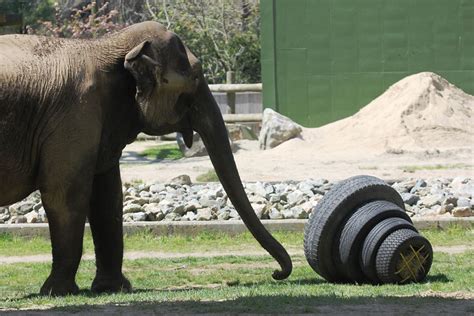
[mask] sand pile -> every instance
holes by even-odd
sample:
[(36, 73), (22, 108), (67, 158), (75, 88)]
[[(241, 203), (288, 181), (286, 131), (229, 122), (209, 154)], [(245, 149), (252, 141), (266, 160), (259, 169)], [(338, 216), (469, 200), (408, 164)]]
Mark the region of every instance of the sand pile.
[(430, 72), (423, 72), (405, 78), (391, 86), (388, 90), (351, 117), (317, 128), (303, 130), (303, 140), (293, 140), (279, 146), (273, 150), (284, 151), (295, 150), (303, 145), (312, 148), (318, 152), (356, 152), (370, 154), (414, 152), (439, 150), (440, 151), (464, 149), (473, 150), (474, 146), (474, 96), (467, 94), (438, 75)]

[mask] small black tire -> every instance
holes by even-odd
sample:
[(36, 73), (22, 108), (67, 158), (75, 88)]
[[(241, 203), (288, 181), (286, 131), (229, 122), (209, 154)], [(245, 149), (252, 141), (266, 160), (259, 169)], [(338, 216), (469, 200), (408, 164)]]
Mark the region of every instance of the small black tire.
[(346, 277), (356, 283), (364, 283), (369, 281), (362, 270), (360, 264), (360, 257), (363, 244), (365, 239), (371, 230), (380, 222), (388, 218), (401, 218), (411, 223), (411, 219), (405, 211), (394, 203), (386, 201), (373, 201), (362, 206), (348, 219), (342, 230), (339, 245), (339, 252), (341, 265)]
[(418, 232), (411, 222), (401, 218), (387, 218), (376, 225), (368, 234), (364, 241), (361, 252), (360, 259), (360, 266), (364, 274), (369, 281), (374, 284), (379, 284), (381, 282), (377, 275), (376, 266), (376, 257), (378, 249), (387, 236), (388, 236), (395, 231), (402, 229), (409, 229)]
[(335, 264), (339, 261), (338, 247), (338, 243), (342, 225), (347, 218), (358, 208), (364, 204), (376, 200), (384, 200), (392, 202), (400, 207), (404, 210), (404, 203), (398, 192), (388, 185), (383, 180), (370, 176), (355, 176), (340, 182), (333, 187), (319, 202), (313, 210), (310, 218), (305, 227), (304, 242), (304, 248), (306, 259), (314, 271), (330, 282), (346, 282), (350, 281), (345, 276), (340, 266)]
[(389, 283), (404, 284), (412, 282), (419, 282), (424, 280), (430, 269), (433, 258), (433, 252), (432, 247), (428, 240), (414, 231), (409, 229), (402, 229), (394, 232), (385, 239), (378, 250), (376, 258), (376, 268), (378, 277), (382, 283)]

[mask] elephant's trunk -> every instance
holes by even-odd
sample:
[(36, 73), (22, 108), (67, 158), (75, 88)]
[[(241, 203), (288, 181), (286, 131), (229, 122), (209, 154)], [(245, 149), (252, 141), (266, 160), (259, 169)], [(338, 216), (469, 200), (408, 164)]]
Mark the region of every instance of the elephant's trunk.
[(264, 249), (265, 249), (277, 260), (281, 267), (281, 271), (276, 270), (273, 274), (273, 278), (279, 280), (287, 278), (290, 274), (292, 270), (292, 263), (288, 254), (281, 244), (267, 231), (255, 213), (251, 206), (241, 182), (228, 139), (227, 131), (220, 111), (206, 83), (202, 80), (197, 92), (196, 102), (193, 106), (190, 112), (190, 118), (193, 129), (199, 133), (206, 147), (217, 174), (228, 196), (245, 224), (252, 234)]

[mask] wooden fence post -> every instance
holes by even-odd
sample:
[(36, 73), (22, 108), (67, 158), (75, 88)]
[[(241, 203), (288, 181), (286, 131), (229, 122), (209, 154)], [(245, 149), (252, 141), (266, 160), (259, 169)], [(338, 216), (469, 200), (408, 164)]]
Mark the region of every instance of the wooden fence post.
[[(227, 92), (227, 103), (230, 109), (230, 113), (233, 114), (237, 113), (236, 112), (235, 105), (236, 107), (236, 96), (235, 92)], [(226, 83), (229, 84), (233, 84), (235, 79), (235, 73), (232, 71), (227, 71), (226, 76)]]

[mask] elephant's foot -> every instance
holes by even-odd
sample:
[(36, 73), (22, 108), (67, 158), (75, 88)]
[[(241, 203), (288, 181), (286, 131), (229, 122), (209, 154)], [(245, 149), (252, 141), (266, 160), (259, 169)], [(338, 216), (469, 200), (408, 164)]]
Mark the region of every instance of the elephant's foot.
[(77, 285), (74, 280), (68, 280), (53, 278), (50, 275), (43, 285), (40, 290), (40, 295), (54, 296), (58, 296), (73, 295), (78, 293), (79, 289)]
[(126, 277), (122, 275), (118, 277), (101, 276), (97, 275), (94, 280), (91, 287), (91, 291), (97, 293), (102, 293), (121, 292), (128, 293), (132, 291), (132, 287), (130, 282)]

